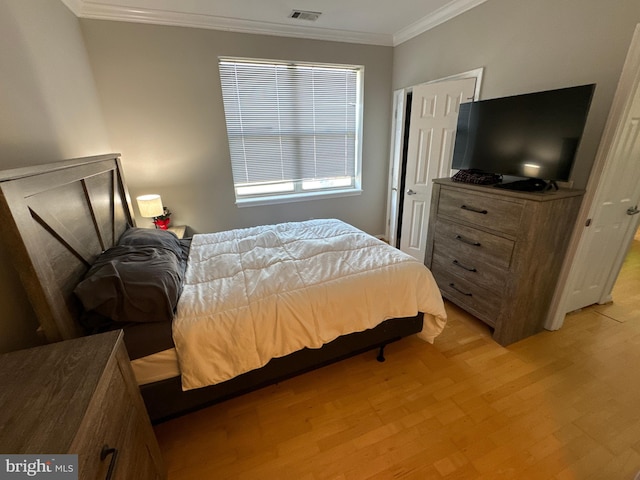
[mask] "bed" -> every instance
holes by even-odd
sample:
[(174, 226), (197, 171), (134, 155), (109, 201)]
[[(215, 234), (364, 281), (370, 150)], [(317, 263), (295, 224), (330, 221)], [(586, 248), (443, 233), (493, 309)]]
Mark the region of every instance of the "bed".
[[(176, 276), (177, 300), (168, 320), (153, 321), (168, 310), (162, 300), (146, 301), (157, 309), (145, 320), (103, 323), (87, 314), (90, 307), (81, 291), (106, 256), (122, 248), (132, 255), (140, 255), (140, 245), (123, 239), (154, 232), (137, 228), (118, 154), (108, 154), (0, 172), (0, 219), (3, 223), (4, 238), (39, 321), (39, 332), (50, 343), (110, 328), (123, 328), (129, 353), (150, 418), (157, 422), (267, 385), (361, 352), (376, 349), (382, 362), (384, 345), (415, 333), (431, 343), (444, 327), (446, 316), (438, 288), (425, 266), (342, 221), (325, 219), (198, 235), (186, 240), (170, 239), (171, 246), (163, 243), (159, 249), (175, 252)], [(240, 328), (233, 318), (240, 312), (249, 312), (254, 323)], [(234, 354), (220, 347), (220, 343), (241, 348)], [(353, 304), (354, 295), (363, 298), (363, 307)], [(370, 278), (368, 271), (377, 271), (377, 279)]]

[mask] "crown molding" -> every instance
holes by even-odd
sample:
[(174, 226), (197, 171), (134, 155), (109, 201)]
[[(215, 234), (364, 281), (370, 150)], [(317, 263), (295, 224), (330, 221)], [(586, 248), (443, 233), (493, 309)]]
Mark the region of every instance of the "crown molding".
[(393, 46), (399, 45), (437, 26), (442, 24), (463, 13), (485, 2), (487, 0), (455, 0), (450, 3), (442, 7), (431, 14), (423, 18), (403, 29), (397, 32), (393, 36)]
[(392, 46), (393, 37), (389, 35), (355, 32), (305, 26), (301, 27), (293, 25), (279, 24), (236, 19), (203, 14), (184, 13), (171, 11), (152, 9), (144, 9), (102, 5), (81, 0), (61, 0), (66, 3), (81, 3), (80, 9), (74, 12), (79, 17), (91, 19), (122, 21), (140, 23), (210, 29), (244, 33), (282, 36), (320, 40), (388, 46)]
[(186, 13), (156, 9), (144, 9), (95, 3), (89, 0), (61, 0), (77, 17), (82, 18), (185, 27), (210, 29), (244, 33), (291, 37), (298, 38), (386, 46), (397, 46), (485, 2), (487, 0), (455, 0), (427, 16), (392, 35), (319, 28), (307, 26), (303, 27), (292, 25), (253, 21), (202, 14)]
[(65, 4), (71, 11), (77, 17), (81, 17), (82, 6), (83, 4), (83, 0), (61, 0), (63, 4)]

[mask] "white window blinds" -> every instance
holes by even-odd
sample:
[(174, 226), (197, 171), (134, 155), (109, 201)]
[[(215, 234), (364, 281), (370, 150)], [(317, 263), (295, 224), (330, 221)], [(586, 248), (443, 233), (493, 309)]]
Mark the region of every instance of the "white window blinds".
[(219, 65), (236, 197), (241, 198), (313, 194), (319, 191), (350, 190), (360, 189), (361, 67), (280, 63), (235, 59), (221, 59)]

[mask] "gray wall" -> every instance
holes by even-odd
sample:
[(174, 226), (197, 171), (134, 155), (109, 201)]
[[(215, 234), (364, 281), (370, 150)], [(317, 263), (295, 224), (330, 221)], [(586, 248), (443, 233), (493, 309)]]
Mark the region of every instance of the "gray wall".
[[(341, 218), (372, 234), (384, 233), (391, 105), (392, 48), (235, 33), (209, 30), (81, 19), (82, 29), (100, 94), (107, 124), (115, 148), (122, 153), (124, 170), (133, 197), (145, 193), (158, 193), (173, 213), (172, 223), (190, 225), (198, 233), (270, 223), (328, 217)], [(219, 55), (365, 65), (364, 92), (363, 195), (257, 207), (236, 207), (217, 62)], [(149, 219), (138, 219), (142, 223), (149, 223)]]
[[(108, 152), (110, 147), (89, 63), (77, 19), (61, 2), (48, 0), (0, 0), (0, 169), (13, 168)], [(38, 344), (40, 340), (36, 333), (37, 322), (11, 261), (11, 254), (1, 242), (0, 245), (0, 353)]]
[(640, 22), (640, 0), (489, 0), (479, 6), (452, 20), (404, 43), (394, 49), (393, 88), (397, 89), (485, 66), (481, 97), (485, 99), (588, 83), (597, 83), (597, 88), (572, 177), (577, 188), (585, 187), (628, 48), (636, 24)]

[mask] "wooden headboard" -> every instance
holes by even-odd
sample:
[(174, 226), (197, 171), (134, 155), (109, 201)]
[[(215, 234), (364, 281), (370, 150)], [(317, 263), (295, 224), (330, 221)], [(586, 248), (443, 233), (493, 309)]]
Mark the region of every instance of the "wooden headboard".
[(40, 323), (40, 331), (48, 342), (54, 342), (83, 335), (78, 321), (81, 311), (80, 303), (73, 293), (74, 288), (100, 253), (115, 244), (128, 225), (135, 225), (130, 199), (122, 173), (119, 154), (108, 154), (0, 172), (0, 219), (2, 223), (3, 241), (8, 248)]

